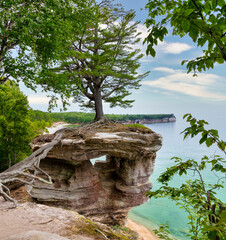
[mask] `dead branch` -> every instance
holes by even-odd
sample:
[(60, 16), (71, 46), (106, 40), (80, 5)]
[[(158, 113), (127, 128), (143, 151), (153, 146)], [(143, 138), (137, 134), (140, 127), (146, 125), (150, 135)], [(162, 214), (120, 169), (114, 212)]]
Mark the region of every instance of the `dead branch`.
[[(7, 201), (13, 202), (15, 207), (17, 206), (17, 202), (13, 199), (10, 196), (10, 191), (6, 184), (17, 181), (21, 182), (25, 184), (32, 185), (34, 182), (34, 180), (38, 180), (47, 184), (52, 184), (52, 180), (51, 176), (39, 167), (40, 161), (46, 157), (48, 153), (54, 146), (60, 142), (63, 135), (63, 131), (60, 131), (55, 137), (52, 142), (45, 144), (37, 150), (34, 152), (28, 157), (22, 161), (16, 164), (2, 173), (0, 173), (0, 196), (1, 196)], [(40, 172), (44, 174), (44, 176), (49, 180), (46, 180), (43, 178), (37, 176), (38, 171), (39, 172)]]

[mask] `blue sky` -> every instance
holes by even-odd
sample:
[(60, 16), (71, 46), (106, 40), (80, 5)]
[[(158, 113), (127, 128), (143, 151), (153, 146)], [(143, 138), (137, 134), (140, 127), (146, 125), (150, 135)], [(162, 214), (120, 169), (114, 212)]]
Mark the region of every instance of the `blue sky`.
[[(226, 89), (225, 64), (216, 64), (213, 70), (209, 70), (198, 74), (198, 77), (193, 78), (192, 73), (187, 75), (185, 66), (181, 66), (182, 59), (193, 59), (202, 54), (202, 49), (197, 47), (188, 37), (181, 38), (170, 34), (156, 48), (157, 53), (155, 58), (145, 56), (141, 61), (142, 65), (139, 71), (142, 72), (151, 71), (148, 77), (143, 79), (141, 88), (133, 92), (130, 98), (135, 100), (133, 108), (125, 109), (119, 107), (110, 109), (108, 105), (104, 103), (104, 109), (105, 113), (136, 114), (141, 113), (145, 114), (160, 113), (174, 113), (178, 118), (184, 114), (190, 112), (196, 116), (208, 119), (208, 116), (213, 116), (226, 120), (226, 114), (224, 113), (226, 108)], [(147, 34), (147, 30), (143, 23), (148, 16), (147, 11), (139, 9), (144, 8), (148, 0), (117, 0), (116, 2), (121, 4), (127, 9), (136, 9), (136, 16), (135, 20), (140, 21), (138, 29), (141, 33), (143, 40)], [(22, 91), (27, 95), (32, 108), (47, 111), (48, 105), (48, 98), (40, 91), (36, 94), (30, 90), (26, 89), (22, 86)], [(80, 109), (77, 103), (72, 103), (67, 111), (79, 111)], [(138, 46), (144, 54), (146, 47), (141, 43)], [(60, 111), (56, 107), (55, 111)]]

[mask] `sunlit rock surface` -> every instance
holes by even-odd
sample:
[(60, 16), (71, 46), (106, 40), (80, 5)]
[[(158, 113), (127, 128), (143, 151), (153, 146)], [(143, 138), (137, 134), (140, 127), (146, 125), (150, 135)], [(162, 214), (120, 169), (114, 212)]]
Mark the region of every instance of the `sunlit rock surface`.
[[(61, 143), (57, 145), (50, 151), (45, 159), (41, 161), (40, 167), (52, 176), (54, 184), (50, 185), (38, 182), (32, 188), (28, 189), (30, 195), (34, 198), (43, 203), (62, 207), (74, 210), (97, 221), (109, 224), (124, 224), (127, 217), (128, 212), (132, 207), (137, 206), (147, 201), (146, 192), (152, 188), (152, 184), (149, 179), (154, 170), (156, 152), (161, 148), (162, 142), (162, 137), (149, 129), (144, 129), (127, 127), (120, 125), (115, 124), (108, 126), (104, 125), (96, 128), (70, 129), (63, 129), (64, 133)], [(55, 136), (48, 134), (35, 139), (32, 144), (33, 150), (52, 140)], [(105, 160), (96, 160), (94, 164), (94, 159), (105, 156)]]

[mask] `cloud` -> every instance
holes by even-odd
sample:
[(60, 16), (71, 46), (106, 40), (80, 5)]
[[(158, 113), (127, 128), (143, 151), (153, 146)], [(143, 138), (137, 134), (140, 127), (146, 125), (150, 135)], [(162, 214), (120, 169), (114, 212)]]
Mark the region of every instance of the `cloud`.
[(137, 26), (137, 32), (141, 33), (140, 34), (139, 36), (143, 42), (145, 39), (148, 35), (148, 30), (144, 24), (140, 24), (140, 22)]
[(188, 74), (181, 70), (176, 70), (168, 68), (163, 67), (153, 68), (154, 71), (158, 71), (162, 72), (164, 76), (154, 80), (146, 81), (142, 82), (143, 84), (160, 89), (167, 90), (167, 91), (180, 93), (191, 96), (212, 99), (210, 100), (224, 101), (226, 100), (226, 96), (222, 94), (215, 91), (216, 81), (220, 80), (220, 76), (213, 74), (199, 73), (197, 77), (193, 77), (193, 74)]
[[(44, 105), (48, 105), (49, 101), (51, 98), (46, 96), (37, 94), (38, 95), (28, 95), (28, 98), (29, 104), (35, 104)], [(69, 103), (72, 103), (73, 102), (73, 98), (70, 98), (69, 101)], [(61, 104), (61, 100), (57, 100), (57, 103), (60, 104)]]
[(159, 42), (159, 46), (158, 44), (159, 49), (157, 50), (164, 52), (162, 53), (173, 54), (181, 54), (181, 53), (189, 50), (194, 47), (190, 45), (185, 43), (175, 42), (168, 42), (162, 41), (164, 42)]
[(28, 100), (30, 104), (43, 104), (41, 105), (45, 104), (48, 104), (50, 99), (51, 98), (49, 98), (45, 96), (34, 96), (30, 95), (32, 96), (28, 96)]
[[(156, 51), (157, 55), (163, 57), (163, 55), (168, 54), (178, 55), (193, 48), (193, 46), (186, 43), (177, 42), (173, 42), (163, 41), (164, 42), (158, 41), (158, 45), (154, 47)], [(143, 42), (148, 35), (148, 30), (144, 24), (138, 24), (137, 27), (137, 32), (141, 33), (140, 34), (139, 36), (141, 39), (142, 40), (133, 47), (141, 50), (141, 53), (145, 55), (141, 60), (141, 62), (150, 62), (154, 61), (154, 58), (150, 56), (146, 56), (147, 43), (142, 44), (144, 43)]]
[(167, 73), (174, 73), (177, 71), (171, 68), (165, 67), (156, 67), (158, 68), (154, 68), (153, 70)]

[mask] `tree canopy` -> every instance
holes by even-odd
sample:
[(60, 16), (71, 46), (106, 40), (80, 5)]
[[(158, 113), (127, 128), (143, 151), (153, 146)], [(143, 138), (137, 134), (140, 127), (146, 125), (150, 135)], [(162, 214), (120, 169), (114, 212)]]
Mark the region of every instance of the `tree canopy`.
[(31, 119), (30, 112), (31, 111), (29, 107), (27, 98), (20, 90), (16, 83), (12, 81), (7, 81), (3, 84), (0, 84), (0, 160), (0, 171), (9, 167), (17, 162), (21, 160), (31, 153), (31, 150), (29, 144), (33, 138), (44, 131), (47, 124), (44, 120)]
[(40, 68), (39, 64), (44, 65), (48, 64), (50, 60), (56, 60), (60, 49), (67, 45), (68, 37), (71, 33), (72, 29), (80, 29), (84, 19), (91, 13), (86, 8), (86, 1), (76, 0), (38, 0), (34, 1), (14, 0), (8, 0), (0, 2), (0, 83), (9, 80), (23, 80), (27, 87), (34, 87), (32, 85), (35, 75)]
[(29, 126), (32, 126), (27, 117), (28, 115), (28, 102), (27, 97), (22, 94), (19, 89), (15, 83), (6, 82), (6, 83), (0, 86), (0, 150), (2, 159), (7, 159), (8, 167), (10, 167), (12, 163), (13, 159), (15, 160), (21, 152), (29, 150), (29, 142), (31, 139), (31, 134)]
[(208, 0), (204, 1), (200, 0), (158, 0), (154, 1), (150, 0), (145, 7), (149, 10), (149, 17), (146, 21), (146, 25), (150, 30), (149, 34), (145, 41), (148, 42), (147, 53), (154, 57), (155, 53), (154, 46), (158, 44), (158, 41), (163, 41), (164, 37), (169, 33), (169, 27), (171, 26), (173, 31), (172, 34), (183, 37), (187, 35), (199, 46), (204, 48), (202, 57), (200, 56), (193, 60), (186, 60), (182, 61), (182, 64), (187, 63), (188, 72), (194, 71), (195, 72), (213, 68), (214, 63), (224, 63), (226, 59), (226, 4), (224, 0)]
[[(78, 123), (80, 124), (92, 122), (96, 114), (92, 113), (78, 112), (44, 112), (37, 110), (31, 110), (30, 113), (30, 117), (32, 121), (43, 121), (49, 123), (53, 122), (62, 121), (73, 124)], [(105, 114), (106, 119), (107, 119), (120, 122), (128, 122), (137, 123), (137, 120), (152, 120), (168, 118), (175, 117), (174, 114)]]
[(138, 89), (140, 80), (148, 74), (146, 73), (139, 75), (137, 71), (140, 66), (139, 59), (143, 56), (138, 49), (134, 49), (134, 45), (140, 40), (137, 31), (137, 26), (138, 22), (133, 22), (135, 14), (133, 11), (126, 12), (123, 8), (115, 5), (110, 0), (104, 0), (99, 3), (95, 1), (90, 1), (90, 7), (95, 17), (80, 31), (74, 30), (74, 35), (71, 39), (71, 43), (70, 48), (65, 49), (59, 60), (58, 66), (44, 71), (40, 82), (47, 90), (51, 90), (60, 94), (65, 98), (73, 97), (75, 102), (79, 102), (82, 107), (87, 107), (95, 110), (96, 114), (95, 120), (99, 120), (104, 118), (102, 101), (109, 102), (111, 107), (119, 106), (124, 107), (130, 107), (133, 100), (125, 100), (124, 98), (131, 94), (129, 89)]

